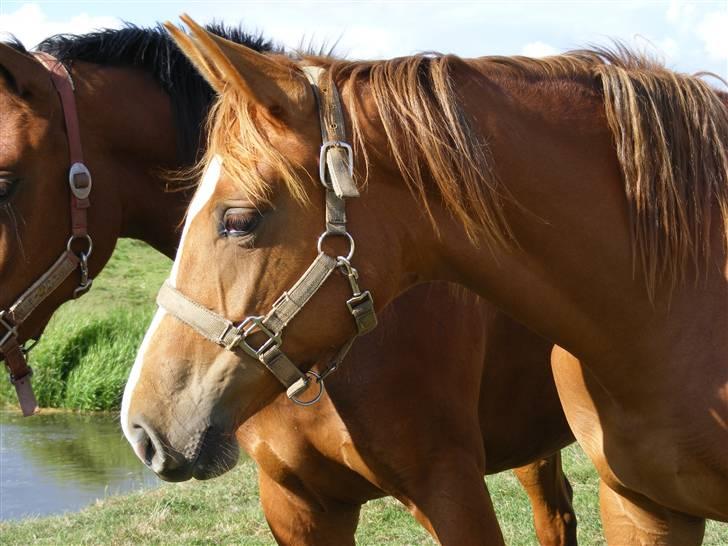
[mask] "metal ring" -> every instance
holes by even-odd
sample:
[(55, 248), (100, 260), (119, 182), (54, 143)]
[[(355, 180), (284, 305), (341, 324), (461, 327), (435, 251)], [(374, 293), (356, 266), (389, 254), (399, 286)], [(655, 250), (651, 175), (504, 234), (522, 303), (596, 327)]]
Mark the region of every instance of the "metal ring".
[(325, 231), (327, 232), (322, 233), (318, 240), (317, 247), (318, 252), (322, 254), (322, 245), (327, 236), (345, 236), (348, 240), (350, 245), (348, 254), (345, 259), (350, 262), (354, 254), (355, 248), (355, 242), (352, 236), (347, 232), (340, 233), (329, 231)]
[(92, 254), (93, 246), (93, 241), (90, 235), (87, 234), (82, 236), (74, 235), (70, 237), (67, 243), (67, 251), (72, 252), (71, 246), (75, 240), (80, 240), (85, 239), (88, 246), (87, 252), (85, 254), (87, 259)]
[(316, 396), (312, 399), (308, 401), (303, 401), (298, 399), (295, 395), (289, 398), (297, 405), (305, 407), (313, 405), (319, 402), (325, 391), (324, 382), (320, 375), (313, 371), (309, 370), (304, 374), (313, 378), (319, 386), (319, 390)]

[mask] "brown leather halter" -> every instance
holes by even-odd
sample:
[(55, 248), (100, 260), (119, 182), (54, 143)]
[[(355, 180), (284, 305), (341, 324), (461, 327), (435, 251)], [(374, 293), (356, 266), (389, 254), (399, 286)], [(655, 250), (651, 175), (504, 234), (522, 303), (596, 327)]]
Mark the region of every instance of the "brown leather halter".
[[(88, 291), (92, 283), (88, 270), (88, 260), (93, 248), (93, 243), (87, 229), (87, 211), (90, 205), (89, 197), (92, 186), (91, 175), (83, 160), (79, 125), (72, 78), (63, 64), (48, 53), (34, 52), (34, 56), (49, 70), (52, 82), (59, 96), (64, 116), (71, 164), (68, 177), (71, 194), (70, 206), (71, 216), (71, 234), (65, 250), (51, 267), (26, 290), (9, 308), (0, 310), (0, 357), (4, 358), (24, 416), (34, 415), (38, 408), (31, 384), (32, 369), (27, 364), (26, 355), (28, 351), (19, 341), (18, 330), (40, 303), (58, 288), (76, 269), (80, 269), (81, 277), (79, 285), (74, 291), (74, 298), (79, 297)], [(86, 250), (75, 254), (72, 247), (77, 239), (86, 244)]]

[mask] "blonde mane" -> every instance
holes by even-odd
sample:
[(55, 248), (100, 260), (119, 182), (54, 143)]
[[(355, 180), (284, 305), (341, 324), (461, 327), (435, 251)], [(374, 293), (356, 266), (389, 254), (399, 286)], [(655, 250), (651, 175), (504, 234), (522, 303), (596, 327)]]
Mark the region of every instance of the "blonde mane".
[[(515, 78), (526, 80), (578, 80), (592, 86), (603, 98), (608, 121), (623, 174), (633, 237), (634, 262), (643, 270), (651, 298), (658, 283), (664, 281), (671, 287), (682, 280), (690, 263), (698, 270), (710, 257), (710, 231), (716, 209), (728, 242), (728, 106), (711, 87), (699, 78), (672, 72), (651, 59), (618, 45), (614, 50), (600, 49), (582, 50), (543, 59), (519, 57), (490, 57), (487, 61), (509, 69)], [(452, 73), (455, 64), (464, 62), (456, 56), (419, 55), (383, 61), (359, 62), (313, 58), (308, 61), (327, 63), (335, 82), (367, 83), (369, 95), (375, 102), (390, 149), (403, 179), (433, 220), (430, 203), (433, 196), (441, 200), (474, 242), (508, 246), (514, 242), (502, 206), (510, 194), (495, 174), (485, 135), (476, 133), (459, 101)], [(267, 162), (280, 173), (284, 182), (298, 199), (304, 200), (306, 194), (295, 168), (284, 155), (271, 147), (257, 128), (251, 110), (232, 87), (213, 107), (206, 158), (219, 153), (231, 158), (223, 167), (256, 198), (267, 200), (270, 190), (252, 167), (252, 160)], [(362, 115), (355, 96), (346, 103), (352, 120), (353, 139), (367, 166), (368, 159), (358, 118)]]

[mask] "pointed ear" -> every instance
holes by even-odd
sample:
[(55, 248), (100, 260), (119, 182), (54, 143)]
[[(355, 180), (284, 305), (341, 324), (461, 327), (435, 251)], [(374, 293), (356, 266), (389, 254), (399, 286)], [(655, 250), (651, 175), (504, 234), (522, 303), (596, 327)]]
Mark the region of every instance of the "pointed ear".
[(164, 26), (176, 44), (197, 70), (216, 92), (220, 94), (224, 91), (225, 85), (225, 76), (215, 65), (210, 63), (204, 52), (193, 39), (182, 30), (167, 20)]
[[(253, 103), (262, 107), (275, 118), (285, 121), (303, 112), (308, 112), (315, 105), (313, 93), (305, 77), (292, 62), (281, 56), (264, 55), (249, 48), (220, 37), (208, 31), (199, 25), (187, 15), (182, 15), (182, 20), (190, 27), (191, 37), (186, 37), (187, 43), (177, 37), (181, 32), (172, 35), (182, 49), (205, 75), (219, 94), (232, 87)], [(188, 50), (192, 47), (196, 48), (195, 56), (188, 55)]]
[(0, 42), (0, 77), (4, 77), (10, 89), (20, 97), (25, 98), (35, 95), (45, 95), (51, 88), (51, 82), (49, 72), (35, 59), (28, 53), (24, 53), (5, 43)]

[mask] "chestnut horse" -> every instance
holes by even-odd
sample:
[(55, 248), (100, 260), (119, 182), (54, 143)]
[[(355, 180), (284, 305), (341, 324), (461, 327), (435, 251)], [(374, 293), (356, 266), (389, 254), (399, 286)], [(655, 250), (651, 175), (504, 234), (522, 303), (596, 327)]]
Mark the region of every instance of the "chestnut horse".
[[(316, 388), (313, 364), (373, 325), (373, 314), (413, 283), (441, 278), (467, 285), (560, 346), (553, 357), (560, 397), (573, 430), (602, 477), (601, 507), (606, 537), (611, 544), (699, 544), (707, 517), (728, 522), (728, 298), (726, 234), (728, 211), (728, 100), (697, 78), (675, 73), (624, 49), (574, 52), (538, 60), (519, 57), (464, 59), (453, 56), (421, 55), (384, 61), (354, 62), (332, 58), (265, 56), (215, 37), (185, 18), (193, 37), (167, 26), (181, 47), (221, 96), (214, 108), (202, 181), (192, 202), (172, 274), (158, 296), (160, 309), (139, 352), (136, 373), (127, 385), (126, 431), (132, 444), (149, 435), (179, 476), (206, 472), (215, 455), (228, 453), (224, 434), (276, 393), (276, 377), (293, 392)], [(404, 391), (419, 368), (414, 364), (399, 387)], [(459, 317), (436, 315), (446, 325)]]
[[(558, 449), (574, 441), (559, 405), (548, 362), (552, 345), (472, 296), (458, 296), (442, 284), (412, 290), (392, 305), (376, 343), (356, 346), (345, 367), (329, 381), (329, 396), (311, 408), (298, 408), (282, 394), (245, 422), (238, 434), (242, 445), (258, 463), (262, 506), (275, 536), (281, 543), (352, 544), (361, 503), (390, 494), (409, 504), (424, 524), (441, 516), (431, 513), (463, 498), (460, 490), (474, 490), (477, 502), (456, 508), (464, 514), (454, 524), (496, 526), (481, 475), (524, 465), (515, 471), (530, 497), (541, 544), (575, 544), (576, 536), (570, 486), (562, 474)], [(101, 270), (120, 236), (139, 238), (172, 257), (189, 195), (182, 192), (166, 192), (163, 172), (191, 165), (198, 153), (200, 126), (214, 93), (162, 31), (129, 27), (81, 36), (54, 37), (39, 47), (63, 60), (73, 74), (85, 158), (94, 178), (88, 227), (95, 246), (90, 262), (93, 276)], [(60, 105), (47, 71), (18, 45), (0, 44), (0, 116), (3, 138), (0, 159), (0, 307), (5, 308), (51, 264), (65, 241), (69, 221), (67, 203), (67, 145)], [(21, 330), (22, 339), (37, 337), (56, 307), (71, 297), (78, 280), (74, 276), (42, 303)], [(448, 438), (449, 446), (469, 472), (474, 468), (473, 482), (459, 483), (471, 474), (446, 466), (456, 459), (440, 459), (442, 438)], [(221, 29), (215, 31), (263, 50), (271, 50), (268, 42)], [(447, 498), (422, 500), (433, 480), (440, 480)], [(456, 320), (436, 320), (419, 312), (423, 303), (440, 317), (458, 315)], [(409, 370), (416, 365), (419, 372), (411, 377)]]

